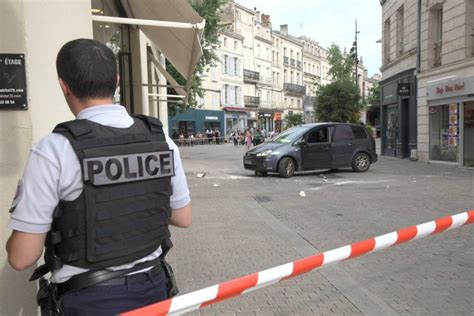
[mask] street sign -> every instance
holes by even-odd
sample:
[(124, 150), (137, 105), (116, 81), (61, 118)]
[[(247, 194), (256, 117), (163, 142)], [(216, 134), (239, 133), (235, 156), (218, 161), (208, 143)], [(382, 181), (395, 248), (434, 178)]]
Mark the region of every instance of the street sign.
[(27, 109), (27, 94), (26, 83), (25, 60), (24, 54), (0, 54), (0, 109)]

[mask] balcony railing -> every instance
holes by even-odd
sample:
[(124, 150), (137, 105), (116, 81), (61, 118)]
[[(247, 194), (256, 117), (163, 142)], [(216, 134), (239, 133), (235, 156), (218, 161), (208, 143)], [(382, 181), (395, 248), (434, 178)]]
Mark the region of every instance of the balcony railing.
[(301, 85), (290, 83), (284, 83), (284, 89), (288, 95), (297, 95), (301, 96), (305, 94), (306, 92), (306, 87)]
[(243, 72), (244, 78), (244, 82), (256, 82), (260, 80), (260, 77), (259, 72), (257, 72), (250, 70), (244, 69)]
[(283, 63), (287, 65), (289, 65), (289, 57), (285, 56), (283, 58)]
[(297, 68), (301, 68), (302, 67), (301, 62), (302, 61), (297, 61)]
[(246, 107), (258, 107), (260, 104), (260, 99), (259, 97), (249, 96), (244, 96), (244, 103)]
[(296, 60), (292, 58), (290, 61), (291, 66), (295, 66)]
[(434, 52), (433, 59), (433, 66), (436, 67), (440, 66), (442, 62), (442, 42), (441, 40), (439, 41), (434, 43), (434, 47), (433, 48)]
[(318, 78), (321, 76), (307, 72), (304, 72), (304, 76), (307, 77), (314, 78)]

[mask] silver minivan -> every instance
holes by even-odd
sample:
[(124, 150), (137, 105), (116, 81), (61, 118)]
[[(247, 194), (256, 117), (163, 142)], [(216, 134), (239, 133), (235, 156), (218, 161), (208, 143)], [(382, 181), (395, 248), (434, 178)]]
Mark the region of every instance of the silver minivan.
[(368, 170), (371, 164), (377, 162), (377, 157), (374, 140), (365, 127), (360, 125), (345, 123), (312, 123), (293, 127), (281, 133), (275, 138), (247, 151), (243, 158), (244, 169), (254, 170), (256, 175), (265, 175), (269, 172), (275, 172), (286, 178), (293, 176), (294, 172), (323, 169), (334, 169), (351, 167), (355, 172), (364, 172)]

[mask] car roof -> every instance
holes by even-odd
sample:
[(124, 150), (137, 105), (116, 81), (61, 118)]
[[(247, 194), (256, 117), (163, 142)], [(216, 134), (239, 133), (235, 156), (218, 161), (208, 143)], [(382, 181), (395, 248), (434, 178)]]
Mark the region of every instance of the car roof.
[(299, 125), (300, 126), (304, 127), (311, 128), (319, 126), (332, 125), (346, 125), (363, 126), (361, 125), (352, 123), (334, 122), (318, 122), (316, 123), (307, 123)]

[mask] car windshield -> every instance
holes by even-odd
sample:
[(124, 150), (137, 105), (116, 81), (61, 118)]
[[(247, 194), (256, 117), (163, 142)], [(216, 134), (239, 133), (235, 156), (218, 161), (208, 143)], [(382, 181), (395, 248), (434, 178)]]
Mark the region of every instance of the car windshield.
[(278, 135), (273, 141), (273, 142), (280, 143), (290, 143), (294, 141), (303, 135), (308, 129), (308, 128), (300, 126), (296, 127), (294, 127), (287, 130)]

